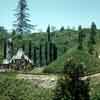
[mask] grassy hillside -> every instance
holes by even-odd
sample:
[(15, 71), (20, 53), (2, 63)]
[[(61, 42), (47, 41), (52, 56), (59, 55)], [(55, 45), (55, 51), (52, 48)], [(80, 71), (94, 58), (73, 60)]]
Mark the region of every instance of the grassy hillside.
[[(77, 33), (74, 33), (71, 35), (75, 37), (72, 37), (72, 38), (68, 44), (66, 44), (66, 47), (68, 47), (66, 51), (63, 55), (59, 56), (58, 59), (49, 65), (47, 66), (49, 67), (45, 68), (44, 72), (51, 73), (59, 73), (63, 71), (63, 68), (64, 64), (68, 58), (72, 56), (76, 61), (77, 62), (84, 63), (85, 66), (87, 66), (87, 74), (90, 74), (100, 72), (100, 66), (99, 68), (100, 63), (100, 59), (97, 57), (95, 57), (100, 55), (100, 31), (100, 30), (97, 30), (96, 39), (96, 45), (94, 45), (95, 51), (97, 52), (97, 56), (96, 54), (92, 55), (91, 56), (88, 52), (88, 45), (89, 35), (91, 31), (89, 30), (91, 29), (83, 29), (84, 35), (85, 36), (84, 39), (83, 45), (84, 49), (81, 51), (77, 49), (78, 44), (77, 39), (78, 41), (78, 31), (75, 32)], [(68, 36), (68, 39), (66, 38), (67, 41), (69, 38)], [(65, 37), (62, 38), (65, 39)], [(67, 35), (66, 36), (67, 38)]]
[(87, 74), (91, 74), (95, 73), (100, 72), (100, 59), (99, 59), (94, 55), (90, 55), (87, 51), (83, 50), (82, 51), (78, 50), (76, 49), (78, 48), (73, 48), (71, 49), (64, 54), (63, 56), (59, 57), (56, 61), (51, 64), (46, 68), (45, 68), (44, 72), (53, 73), (58, 73), (63, 71), (63, 67), (65, 63), (68, 58), (72, 57), (77, 61), (75, 62), (83, 63), (86, 67), (87, 70)]
[[(57, 66), (55, 65), (59, 66), (64, 64), (64, 61), (60, 61), (60, 59), (64, 59), (62, 58), (66, 56), (69, 54), (70, 55), (73, 51), (73, 53), (75, 52), (74, 47), (77, 47), (78, 43), (77, 41), (78, 39), (78, 31), (69, 29), (67, 29), (61, 32), (57, 31), (58, 32), (52, 32), (51, 35), (52, 42), (56, 42), (55, 43), (57, 46), (58, 50), (58, 54), (59, 58), (58, 57), (57, 61), (53, 62), (53, 64), (48, 65), (50, 66), (54, 65)], [(23, 42), (25, 45), (25, 51), (26, 55), (28, 52), (28, 46), (29, 40), (32, 40), (32, 48), (34, 48), (34, 46), (39, 47), (40, 42), (43, 46), (44, 44), (47, 40), (47, 33), (45, 32), (41, 32), (43, 33), (38, 33), (28, 34), (22, 38), (24, 39), (22, 40), (20, 39), (18, 35), (12, 36), (10, 35), (12, 34), (8, 34), (7, 38), (8, 37), (12, 37), (13, 38), (14, 48), (14, 53), (16, 53), (17, 49), (17, 48), (22, 47)], [(85, 37), (84, 40), (84, 47), (85, 51), (87, 50), (88, 46), (87, 47), (87, 42), (89, 37), (90, 29), (83, 29)], [(1, 58), (0, 62), (2, 62), (3, 58), (3, 40), (5, 36), (1, 33), (0, 36), (1, 36), (0, 39), (0, 58)], [(97, 35), (96, 39), (97, 43), (95, 47), (98, 52), (99, 54), (100, 52), (100, 45), (99, 47), (100, 41), (100, 30), (97, 30)], [(32, 53), (33, 55), (33, 50)]]

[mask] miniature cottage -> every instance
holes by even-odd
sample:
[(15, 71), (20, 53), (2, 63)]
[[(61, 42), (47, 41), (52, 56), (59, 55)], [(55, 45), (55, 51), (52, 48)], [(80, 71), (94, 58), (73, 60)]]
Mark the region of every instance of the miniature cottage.
[(16, 54), (16, 55), (13, 56), (10, 61), (11, 64), (15, 64), (17, 68), (18, 69), (22, 69), (26, 67), (27, 67), (27, 65), (33, 66), (32, 65), (32, 61), (27, 57), (29, 56), (25, 55), (24, 50), (23, 52), (22, 48), (19, 48)]

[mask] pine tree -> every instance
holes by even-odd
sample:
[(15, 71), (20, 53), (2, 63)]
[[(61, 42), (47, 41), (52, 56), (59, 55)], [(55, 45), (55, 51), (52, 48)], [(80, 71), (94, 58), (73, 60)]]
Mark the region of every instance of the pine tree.
[(83, 64), (79, 64), (75, 62), (77, 61), (73, 60), (73, 58), (69, 58), (64, 67), (64, 72), (62, 78), (59, 79), (58, 82), (55, 92), (55, 94), (53, 98), (53, 100), (90, 100), (89, 90), (90, 92), (89, 85), (89, 80), (87, 79), (85, 80), (81, 78), (85, 76), (84, 66)]
[(81, 25), (79, 27), (78, 40), (78, 48), (79, 50), (83, 49), (83, 35), (84, 37)]
[(4, 40), (4, 59), (6, 59), (7, 51), (7, 43), (5, 38)]
[(32, 43), (30, 39), (29, 42), (29, 54), (28, 55), (31, 60), (32, 57)]
[(30, 20), (27, 18), (29, 18), (29, 14), (26, 12), (29, 10), (27, 6), (27, 1), (25, 0), (19, 0), (18, 5), (16, 10), (17, 12), (15, 15), (17, 19), (15, 22), (14, 26), (16, 27), (17, 34), (18, 32), (21, 36), (22, 35), (26, 33), (29, 33), (33, 27), (30, 23), (29, 25)]

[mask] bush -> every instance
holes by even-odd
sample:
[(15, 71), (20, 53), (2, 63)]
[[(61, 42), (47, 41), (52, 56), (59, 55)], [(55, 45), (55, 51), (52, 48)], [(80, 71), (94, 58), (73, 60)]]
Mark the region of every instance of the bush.
[(0, 79), (0, 100), (52, 100), (50, 99), (52, 95), (52, 94), (51, 90), (47, 89), (40, 88), (33, 85), (32, 84), (32, 83), (26, 80), (21, 80), (13, 79), (3, 78), (5, 77), (1, 78)]
[(64, 67), (64, 70), (62, 78), (59, 79), (58, 82), (55, 92), (55, 95), (53, 96), (53, 100), (90, 100), (90, 96), (89, 94), (90, 90), (89, 85), (89, 80), (85, 79), (87, 80), (83, 80), (80, 78), (85, 76), (85, 69), (83, 64), (80, 64), (76, 62), (75, 61), (73, 58), (70, 58), (66, 63)]

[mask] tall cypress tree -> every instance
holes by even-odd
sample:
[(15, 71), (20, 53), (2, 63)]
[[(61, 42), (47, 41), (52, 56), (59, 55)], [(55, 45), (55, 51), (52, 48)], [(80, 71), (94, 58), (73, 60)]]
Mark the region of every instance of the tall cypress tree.
[(37, 49), (38, 48), (34, 47), (34, 56), (33, 57), (34, 65), (37, 65)]
[(12, 30), (12, 39), (14, 39), (16, 35), (16, 31), (14, 30)]
[(79, 50), (83, 49), (83, 33), (81, 25), (80, 25), (78, 29), (79, 30), (78, 37), (78, 49), (81, 49)]
[(48, 37), (48, 42), (52, 41), (51, 40), (50, 30), (50, 26), (49, 24), (47, 29)]
[(60, 29), (60, 32), (63, 32), (65, 30), (63, 25)]
[(96, 24), (93, 22), (92, 21), (91, 27), (90, 40), (92, 44), (96, 44)]
[(49, 62), (50, 64), (53, 60), (53, 46), (51, 42), (49, 44)]
[(55, 44), (53, 44), (53, 60), (56, 60), (58, 56), (58, 52), (57, 48)]
[(22, 48), (25, 53), (25, 44), (23, 40), (22, 42)]
[(51, 36), (50, 31), (50, 24), (47, 29), (48, 37), (48, 64), (52, 62), (52, 57), (53, 59), (52, 55), (53, 57), (52, 52), (53, 54), (52, 49), (53, 49), (52, 46)]
[(48, 43), (46, 41), (45, 46), (45, 60), (47, 66), (48, 64)]
[(26, 33), (29, 33), (31, 30), (33, 26), (30, 24), (29, 25), (30, 20), (27, 18), (29, 18), (29, 14), (26, 12), (29, 10), (27, 6), (27, 1), (25, 0), (19, 0), (18, 5), (16, 10), (17, 12), (15, 15), (17, 19), (14, 24), (14, 25), (16, 28), (17, 33), (18, 33), (22, 35)]
[(94, 48), (95, 43), (96, 45), (96, 24), (93, 22), (92, 22), (90, 35), (88, 43), (89, 53), (92, 54), (93, 54)]
[(4, 40), (4, 59), (6, 59), (7, 51), (7, 43), (5, 38)]
[(40, 66), (44, 65), (42, 63), (42, 44), (40, 44), (39, 53), (40, 65)]
[(11, 46), (11, 57), (13, 57), (14, 52), (14, 48), (13, 41), (12, 39)]
[(29, 42), (29, 54), (28, 55), (31, 60), (32, 57), (32, 43), (30, 39)]

